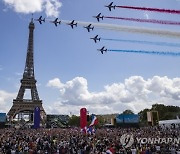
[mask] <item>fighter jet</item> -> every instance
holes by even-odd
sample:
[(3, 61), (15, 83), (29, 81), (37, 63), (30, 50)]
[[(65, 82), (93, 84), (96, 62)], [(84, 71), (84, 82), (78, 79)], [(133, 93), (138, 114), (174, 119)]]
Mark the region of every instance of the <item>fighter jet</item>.
[(59, 19), (57, 18), (53, 21), (49, 21), (53, 23), (54, 23), (57, 28), (57, 25), (61, 23), (62, 22), (57, 20)]
[(40, 24), (42, 24), (42, 22), (45, 22), (45, 18), (43, 19), (42, 20), (42, 16), (41, 16), (37, 19), (34, 20), (39, 21)]
[(104, 17), (103, 15), (102, 17), (100, 12), (97, 16), (92, 16), (97, 19), (98, 23), (99, 22), (101, 17), (102, 21)]
[(101, 38), (99, 36), (99, 39), (97, 34), (94, 38), (89, 38), (92, 39), (93, 39), (96, 44), (98, 40), (99, 42)]
[(94, 28), (94, 26), (91, 27), (92, 24), (87, 25), (89, 26), (84, 26), (84, 29), (85, 27), (88, 31), (89, 33), (91, 29), (92, 31)]
[(101, 49), (96, 49), (99, 51), (103, 54), (105, 52), (107, 52), (107, 48), (106, 50), (104, 45)]
[(77, 23), (73, 23), (76, 21), (73, 20), (72, 22), (67, 24), (68, 25), (69, 25), (73, 28), (71, 29), (75, 28), (72, 26), (76, 26), (77, 28)]
[(110, 10), (111, 12), (112, 8), (115, 9), (116, 5), (113, 6), (113, 2), (112, 2), (108, 5), (104, 7), (108, 7), (109, 8), (109, 12)]

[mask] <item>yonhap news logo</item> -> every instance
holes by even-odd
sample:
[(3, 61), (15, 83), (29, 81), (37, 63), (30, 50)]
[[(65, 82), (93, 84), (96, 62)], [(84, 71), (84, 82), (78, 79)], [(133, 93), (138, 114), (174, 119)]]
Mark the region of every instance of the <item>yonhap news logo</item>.
[(134, 142), (134, 136), (131, 134), (123, 134), (120, 139), (121, 144), (126, 148), (131, 147)]
[(146, 137), (142, 138), (144, 137), (138, 138), (137, 136), (136, 138), (132, 135), (134, 134), (123, 134), (120, 139), (120, 143), (124, 146), (123, 147), (127, 148), (132, 146), (134, 142), (138, 144), (143, 144), (141, 145), (146, 144), (180, 144), (180, 137), (174, 138), (169, 137), (165, 138), (157, 138), (159, 137), (155, 138), (151, 137), (145, 138)]

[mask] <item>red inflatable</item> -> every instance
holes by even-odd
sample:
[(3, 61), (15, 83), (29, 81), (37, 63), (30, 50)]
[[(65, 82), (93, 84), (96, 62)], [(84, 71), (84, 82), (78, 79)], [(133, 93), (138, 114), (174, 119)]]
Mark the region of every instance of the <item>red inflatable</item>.
[(85, 108), (81, 108), (80, 111), (80, 125), (81, 129), (85, 128), (87, 125), (87, 109)]

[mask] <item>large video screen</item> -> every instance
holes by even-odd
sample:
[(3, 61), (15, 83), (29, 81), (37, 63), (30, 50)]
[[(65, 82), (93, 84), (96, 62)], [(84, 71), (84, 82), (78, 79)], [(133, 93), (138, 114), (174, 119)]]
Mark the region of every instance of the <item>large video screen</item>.
[(69, 120), (69, 116), (67, 115), (47, 115), (47, 127), (52, 127), (50, 128), (54, 127), (52, 128), (66, 127)]
[(136, 114), (121, 114), (117, 116), (116, 119), (116, 123), (139, 123), (139, 116)]

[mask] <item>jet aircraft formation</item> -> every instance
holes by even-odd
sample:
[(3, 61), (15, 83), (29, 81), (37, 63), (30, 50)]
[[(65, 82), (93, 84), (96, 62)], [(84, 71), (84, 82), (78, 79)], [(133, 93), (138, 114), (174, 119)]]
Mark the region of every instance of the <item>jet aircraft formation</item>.
[[(112, 1), (109, 5), (105, 5), (105, 8), (106, 6), (109, 10), (110, 12), (113, 8), (114, 10), (116, 6), (115, 4), (114, 6)], [(86, 28), (88, 32), (92, 31), (94, 30), (94, 26), (91, 24), (88, 25), (83, 27)], [(78, 23), (74, 21), (76, 20), (73, 20), (69, 23), (66, 24), (70, 26), (71, 26), (72, 30), (73, 29), (75, 25), (76, 26), (76, 28)], [(57, 17), (55, 20), (49, 22), (53, 23), (57, 28), (58, 24), (61, 24), (61, 19), (60, 21)], [(100, 14), (102, 13), (100, 13), (96, 16), (92, 16), (97, 19), (98, 22), (100, 22), (100, 18), (102, 21), (104, 18), (105, 17)], [(44, 22), (45, 24), (45, 18), (44, 18), (41, 16), (37, 19), (34, 20), (37, 21), (41, 24)], [(98, 43), (96, 42), (101, 40), (100, 36), (99, 38), (97, 34), (95, 37), (89, 39), (91, 39), (95, 41), (93, 42)], [(101, 49), (96, 49), (99, 51), (103, 54), (103, 53), (108, 51), (107, 50), (104, 45)]]
[(89, 33), (91, 29), (92, 31), (94, 28), (94, 26), (90, 26), (93, 24), (89, 24), (88, 26), (84, 26), (84, 29), (85, 27), (88, 31)]
[(99, 36), (99, 39), (97, 34), (94, 38), (89, 38), (92, 39), (93, 39), (96, 44), (98, 40), (99, 42), (101, 38)]
[(57, 17), (54, 21), (50, 21), (50, 22), (54, 23), (57, 28), (57, 25), (61, 23), (60, 19), (59, 22)]
[(112, 1), (109, 5), (105, 6), (106, 7), (110, 10), (108, 11), (111, 11), (113, 7), (114, 10), (116, 6), (115, 4), (114, 6)]
[(107, 48), (106, 50), (104, 45), (101, 49), (96, 49), (99, 51), (103, 54), (105, 52), (107, 52)]
[(45, 22), (45, 18), (43, 19), (42, 20), (42, 16), (41, 16), (37, 19), (34, 20), (39, 21), (40, 24), (42, 24), (42, 22)]
[(72, 28), (73, 29), (75, 25), (77, 28), (77, 22), (76, 24), (74, 19), (73, 21), (67, 24), (68, 26), (69, 24)]

